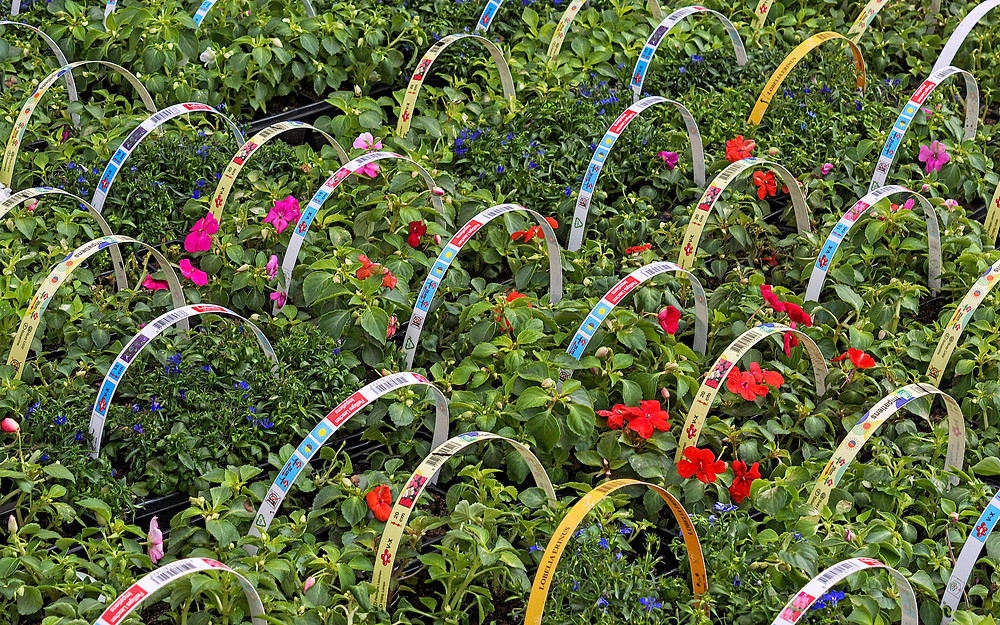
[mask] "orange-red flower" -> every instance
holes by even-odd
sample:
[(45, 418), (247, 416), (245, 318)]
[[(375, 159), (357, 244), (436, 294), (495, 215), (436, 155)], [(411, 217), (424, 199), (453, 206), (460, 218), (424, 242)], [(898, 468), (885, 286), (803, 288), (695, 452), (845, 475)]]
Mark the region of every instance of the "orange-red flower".
[(378, 485), (366, 494), (366, 502), (369, 508), (377, 519), (382, 522), (387, 521), (391, 513), (392, 507), (392, 497), (390, 488), (386, 485)]
[(807, 327), (811, 327), (813, 323), (812, 318), (799, 306), (789, 302), (784, 302), (785, 311), (793, 322), (802, 324)]
[(794, 333), (790, 332), (786, 332), (783, 336), (783, 344), (785, 353), (787, 357), (791, 357), (791, 349), (799, 346), (799, 339)]
[[(504, 332), (512, 332), (512, 327), (508, 320), (507, 320), (502, 307), (497, 307), (495, 311), (497, 315), (496, 320)], [(517, 292), (516, 290), (512, 290), (506, 297), (506, 302), (511, 302), (517, 299), (524, 298), (528, 298), (525, 294)], [(530, 300), (527, 304), (529, 308), (531, 307)]]
[(746, 463), (742, 461), (733, 461), (732, 465), (734, 476), (732, 484), (728, 489), (731, 497), (738, 505), (749, 494), (753, 480), (762, 478), (759, 472), (759, 464), (755, 462), (748, 470)]
[(755, 380), (758, 384), (763, 383), (778, 389), (784, 382), (783, 376), (779, 373), (761, 368), (758, 363), (751, 363), (749, 367), (749, 372), (754, 376)]
[(754, 141), (750, 140), (744, 140), (743, 135), (738, 135), (735, 139), (727, 140), (726, 147), (725, 156), (730, 163), (752, 156), (752, 152), (756, 145)]
[(758, 383), (753, 373), (749, 371), (740, 372), (735, 366), (728, 376), (727, 381), (727, 389), (749, 401), (755, 400), (758, 396), (762, 397), (767, 395), (768, 390), (767, 386)]
[(624, 427), (625, 419), (628, 409), (624, 404), (615, 404), (611, 410), (602, 410), (596, 411), (597, 414), (606, 418), (608, 427), (614, 430), (622, 429)]
[(415, 248), (419, 247), (421, 237), (425, 235), (427, 231), (426, 225), (421, 221), (414, 221), (409, 223), (407, 243), (410, 247)]
[[(533, 226), (524, 231), (517, 231), (511, 234), (512, 241), (518, 241), (518, 239), (523, 239), (523, 242), (527, 242), (536, 237), (543, 239), (545, 238), (544, 231), (541, 226)], [(546, 222), (554, 229), (558, 228), (558, 221), (550, 217), (545, 217)]]
[(723, 460), (716, 461), (714, 453), (711, 449), (699, 449), (695, 447), (690, 447), (684, 450), (684, 458), (677, 463), (677, 470), (680, 476), (685, 479), (695, 476), (701, 481), (707, 484), (715, 482), (719, 473), (725, 472), (726, 464)]
[(636, 254), (651, 249), (651, 244), (647, 244), (642, 245), (629, 247), (625, 251), (626, 254)]
[(762, 200), (769, 196), (775, 196), (777, 193), (777, 185), (775, 175), (772, 171), (763, 172), (759, 171), (754, 173), (753, 178), (753, 182), (758, 188), (757, 196)]
[(628, 428), (633, 430), (644, 439), (648, 439), (653, 435), (654, 430), (667, 431), (670, 425), (668, 419), (669, 415), (667, 411), (661, 409), (660, 402), (653, 400), (641, 401), (639, 407), (630, 407), (626, 408), (628, 415)]
[(873, 358), (863, 351), (855, 348), (850, 348), (839, 356), (831, 359), (832, 362), (837, 362), (842, 361), (845, 357), (850, 359), (850, 361), (857, 369), (864, 369), (874, 367), (876, 364)]

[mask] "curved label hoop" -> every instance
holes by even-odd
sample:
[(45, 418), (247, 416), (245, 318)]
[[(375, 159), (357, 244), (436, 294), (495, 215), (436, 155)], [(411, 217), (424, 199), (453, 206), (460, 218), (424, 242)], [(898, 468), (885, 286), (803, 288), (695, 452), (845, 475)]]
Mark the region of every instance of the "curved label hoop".
[(856, 44), (865, 33), (875, 17), (888, 2), (890, 0), (869, 0), (869, 1), (855, 20), (848, 32), (848, 38)]
[(663, 488), (653, 484), (633, 479), (618, 479), (603, 483), (586, 494), (568, 511), (555, 530), (543, 554), (534, 578), (525, 613), (525, 625), (540, 625), (547, 596), (560, 558), (575, 530), (582, 522), (588, 513), (602, 500), (617, 490), (634, 485), (645, 486), (657, 494), (665, 502), (681, 528), (691, 570), (693, 597), (699, 601), (708, 591), (707, 575), (701, 545), (690, 517), (679, 501)]
[[(557, 25), (551, 40), (546, 55), (550, 64), (556, 59), (572, 22), (587, 0), (572, 0), (563, 13)], [(662, 21), (664, 16), (661, 8), (657, 0), (649, 0), (649, 8), (651, 16), (658, 21)]]
[[(40, 36), (46, 43), (49, 46), (61, 68), (69, 64), (69, 62), (63, 52), (56, 43), (56, 42), (43, 31), (32, 25), (22, 22), (17, 22), (5, 20), (0, 20), (0, 26), (16, 26), (28, 28)], [(69, 103), (79, 102), (79, 99), (74, 77), (71, 72), (63, 76), (67, 87)], [(18, 16), (20, 5), (20, 0), (13, 0), (13, 4), (11, 16)], [(75, 127), (79, 130), (80, 124), (80, 118), (78, 113), (71, 113), (71, 119)]]
[(435, 449), (422, 462), (406, 482), (406, 488), (400, 492), (383, 531), (376, 554), (372, 583), (377, 587), (373, 603), (383, 609), (387, 609), (390, 583), (396, 554), (409, 518), (426, 485), (437, 476), (443, 464), (460, 451), (477, 442), (491, 440), (498, 440), (508, 442), (527, 464), (537, 486), (544, 491), (550, 504), (555, 504), (556, 498), (551, 481), (539, 460), (526, 445), (506, 437), (490, 433), (473, 431), (453, 437)]
[[(442, 391), (423, 376), (409, 371), (389, 375), (365, 386), (343, 401), (322, 419), (304, 439), (292, 454), (269, 488), (256, 513), (248, 535), (258, 536), (269, 527), (282, 502), (304, 468), (318, 451), (342, 425), (364, 408), (386, 394), (410, 385), (424, 385), (434, 394), (436, 414), (431, 448), (439, 448), (447, 438), (450, 418), (448, 402)], [(257, 551), (257, 546), (248, 544), (243, 547), (253, 556)]]
[(929, 363), (926, 374), (934, 386), (939, 386), (952, 355), (965, 328), (971, 321), (975, 311), (983, 302), (992, 289), (1000, 282), (1000, 261), (997, 261), (982, 274), (968, 291), (947, 323)]
[[(218, 0), (203, 0), (196, 11), (192, 18), (196, 25), (195, 31), (199, 29), (203, 21)], [(304, 9), (307, 17), (316, 17), (316, 13), (314, 8), (309, 0), (303, 0)], [(109, 0), (110, 7), (116, 0)]]
[(960, 553), (944, 591), (940, 606), (944, 615), (940, 625), (947, 625), (952, 622), (955, 610), (960, 602), (969, 578), (987, 540), (1000, 519), (1000, 491), (998, 491), (990, 501), (974, 525)]
[(874, 559), (861, 557), (844, 560), (820, 573), (806, 584), (785, 606), (770, 625), (795, 625), (815, 601), (841, 580), (857, 572), (880, 568), (885, 570), (893, 577), (900, 597), (901, 611), (901, 625), (919, 625), (916, 598), (909, 581), (897, 570)]
[(409, 82), (403, 100), (396, 130), (397, 136), (405, 136), (409, 130), (416, 100), (424, 80), (430, 69), (432, 64), (445, 48), (457, 41), (466, 38), (470, 38), (483, 44), (495, 62), (500, 76), (503, 93), (505, 98), (510, 99), (516, 98), (516, 93), (510, 68), (499, 47), (488, 39), (476, 34), (460, 33), (449, 35), (435, 42), (423, 56)]
[(89, 431), (93, 441), (91, 456), (96, 458), (99, 454), (107, 413), (117, 388), (130, 365), (147, 344), (171, 325), (178, 324), (181, 329), (188, 330), (188, 317), (205, 314), (229, 315), (238, 319), (252, 331), (266, 356), (275, 363), (271, 369), (276, 370), (279, 365), (277, 357), (268, 339), (258, 327), (247, 319), (223, 306), (207, 304), (184, 305), (161, 315), (141, 329), (126, 345), (114, 360), (103, 381), (92, 409)]
[(990, 202), (988, 211), (984, 223), (984, 227), (989, 241), (995, 246), (998, 234), (1000, 234), (1000, 183), (998, 183)]
[(515, 211), (524, 211), (535, 217), (543, 231), (549, 258), (549, 294), (552, 305), (558, 303), (562, 296), (562, 281), (561, 254), (553, 229), (543, 216), (532, 210), (517, 204), (500, 204), (480, 212), (459, 229), (443, 248), (428, 274), (420, 290), (410, 318), (404, 342), (406, 368), (411, 368), (420, 339), (421, 332), (434, 296), (445, 275), (461, 250), (477, 231), (494, 219), (504, 214)]
[(797, 231), (801, 233), (810, 231), (809, 210), (800, 186), (794, 176), (780, 164), (755, 157), (749, 157), (732, 163), (716, 176), (706, 189), (692, 215), (684, 236), (682, 248), (678, 254), (677, 264), (686, 270), (692, 267), (703, 231), (716, 201), (735, 178), (745, 170), (756, 167), (767, 167), (779, 175), (789, 190), (793, 206)]
[(869, 192), (882, 187), (892, 166), (903, 136), (923, 103), (936, 87), (953, 74), (961, 74), (965, 80), (966, 90), (966, 114), (964, 124), (964, 140), (970, 140), (975, 138), (978, 126), (978, 117), (980, 96), (976, 80), (969, 72), (951, 66), (947, 66), (932, 73), (916, 90), (898, 116), (881, 152), (870, 183)]
[(928, 288), (935, 294), (941, 285), (940, 275), (942, 266), (940, 233), (936, 210), (924, 196), (899, 185), (889, 185), (868, 193), (855, 203), (840, 219), (826, 240), (813, 266), (807, 287), (805, 301), (817, 301), (829, 270), (832, 266), (835, 255), (844, 239), (860, 218), (878, 201), (898, 193), (909, 193), (918, 200), (922, 208), (927, 226), (928, 242)]
[(835, 39), (843, 39), (849, 45), (854, 57), (856, 73), (857, 87), (863, 91), (866, 85), (866, 76), (865, 61), (859, 48), (854, 42), (840, 34), (830, 31), (826, 31), (810, 37), (797, 46), (780, 64), (764, 87), (751, 112), (747, 121), (748, 124), (759, 125), (773, 97), (784, 80), (799, 61), (807, 54), (822, 43)]
[(209, 105), (193, 102), (176, 104), (156, 112), (146, 119), (129, 134), (112, 156), (105, 168), (94, 192), (92, 203), (98, 211), (102, 211), (110, 189), (129, 156), (146, 137), (154, 130), (173, 118), (195, 112), (212, 113), (222, 118), (230, 128), (238, 143), (243, 144), (245, 139), (235, 123), (228, 117)]
[[(0, 203), (0, 220), (13, 208), (19, 204), (28, 200), (45, 195), (54, 194), (68, 196), (76, 201), (87, 210), (90, 215), (97, 223), (105, 237), (113, 235), (109, 225), (99, 212), (85, 200), (73, 194), (54, 187), (33, 187), (17, 192), (6, 200)], [(112, 245), (111, 250), (112, 259), (118, 290), (125, 290), (128, 286), (121, 253), (117, 245)]]
[[(601, 298), (581, 323), (566, 351), (572, 357), (579, 361), (596, 331), (614, 308), (628, 295), (642, 284), (656, 276), (666, 272), (682, 272), (688, 279), (694, 292), (695, 302), (695, 333), (693, 345), (694, 350), (701, 354), (705, 354), (707, 344), (708, 316), (707, 298), (700, 282), (692, 273), (669, 261), (660, 261), (648, 264), (632, 272), (613, 287)], [(572, 371), (565, 369), (559, 371), (559, 385), (572, 376)]]
[(675, 462), (682, 460), (685, 449), (696, 446), (710, 409), (724, 382), (733, 368), (751, 348), (768, 336), (778, 337), (778, 333), (793, 332), (800, 337), (808, 355), (814, 372), (816, 391), (817, 396), (822, 396), (826, 391), (825, 382), (828, 372), (827, 363), (816, 343), (805, 333), (780, 323), (766, 323), (747, 330), (726, 347), (720, 356), (713, 364), (693, 400), (682, 428), (675, 457)]
[(149, 597), (162, 588), (183, 577), (197, 572), (214, 571), (225, 571), (235, 576), (243, 589), (248, 603), (252, 625), (266, 625), (265, 612), (259, 595), (249, 580), (221, 562), (207, 558), (186, 558), (169, 563), (148, 573), (122, 593), (98, 618), (94, 625), (117, 625), (138, 608)]
[[(815, 514), (803, 518), (818, 519), (829, 499), (832, 489), (836, 487), (861, 449), (887, 419), (908, 403), (918, 398), (929, 395), (937, 395), (943, 400), (948, 413), (949, 434), (945, 468), (952, 467), (962, 470), (966, 440), (964, 416), (957, 402), (949, 395), (929, 384), (915, 383), (900, 388), (889, 394), (872, 406), (851, 429), (835, 451), (819, 477), (815, 486), (807, 501), (815, 510)], [(950, 479), (952, 485), (959, 483), (956, 476)]]
[(79, 61), (65, 65), (52, 73), (42, 80), (22, 107), (19, 114), (5, 148), (2, 164), (0, 164), (0, 182), (10, 187), (13, 174), (14, 166), (26, 127), (34, 111), (49, 88), (61, 77), (78, 67), (93, 64), (98, 64), (106, 66), (122, 75), (138, 93), (145, 107), (155, 114), (156, 108), (149, 93), (136, 76), (121, 66), (105, 61)]
[(181, 285), (172, 266), (160, 252), (147, 244), (129, 237), (120, 235), (109, 235), (88, 242), (77, 248), (56, 264), (38, 288), (27, 309), (16, 332), (7, 363), (16, 369), (15, 379), (20, 379), (28, 353), (36, 333), (41, 317), (58, 289), (85, 260), (101, 250), (124, 243), (136, 244), (148, 250), (158, 262), (166, 277), (174, 307), (183, 306), (185, 301)]
[(947, 40), (932, 68), (932, 74), (948, 66), (952, 65), (952, 61), (967, 37), (983, 17), (989, 12), (1000, 5), (1000, 0), (989, 0), (974, 7), (962, 20)]
[[(324, 182), (316, 192), (301, 215), (292, 233), (282, 261), (281, 269), (285, 278), (284, 284), (279, 287), (279, 291), (286, 296), (292, 283), (292, 273), (295, 266), (306, 235), (314, 218), (332, 192), (350, 175), (369, 163), (384, 159), (400, 159), (408, 162), (414, 166), (430, 192), (430, 199), (437, 212), (444, 217), (444, 206), (440, 197), (444, 192), (439, 188), (427, 170), (415, 161), (403, 155), (384, 151), (374, 151), (355, 158), (344, 165)], [(277, 314), (279, 308), (276, 301), (271, 314)]]
[(319, 133), (335, 150), (342, 164), (347, 163), (350, 159), (341, 145), (330, 135), (312, 125), (299, 121), (285, 121), (273, 124), (261, 130), (244, 143), (236, 153), (224, 170), (215, 190), (212, 195), (210, 211), (217, 221), (221, 221), (221, 217), (225, 203), (239, 174), (250, 159), (262, 145), (271, 139), (290, 130), (309, 129)]
[(715, 15), (721, 22), (732, 42), (739, 66), (745, 65), (748, 59), (743, 41), (735, 27), (728, 18), (716, 11), (699, 6), (690, 6), (676, 10), (663, 19), (648, 38), (643, 47), (633, 71), (630, 87), (633, 92), (634, 102), (638, 102), (642, 97), (642, 88), (645, 77), (657, 49), (660, 44), (673, 27), (685, 18), (696, 13), (709, 13)]
[(658, 96), (650, 96), (632, 104), (613, 122), (596, 148), (589, 163), (579, 190), (569, 235), (568, 250), (577, 251), (581, 246), (594, 190), (608, 155), (620, 136), (635, 118), (651, 106), (661, 103), (673, 104), (681, 115), (687, 131), (691, 148), (695, 184), (700, 187), (705, 185), (705, 160), (702, 140), (698, 126), (693, 116), (687, 108), (678, 102)]

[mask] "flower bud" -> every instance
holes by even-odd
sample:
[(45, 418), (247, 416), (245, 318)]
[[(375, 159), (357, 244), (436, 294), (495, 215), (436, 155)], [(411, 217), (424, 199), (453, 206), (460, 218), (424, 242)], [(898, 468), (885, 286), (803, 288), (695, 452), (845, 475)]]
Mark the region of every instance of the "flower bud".
[(445, 195), (445, 191), (440, 187), (435, 186), (431, 189), (431, 193), (436, 196), (440, 197)]
[(959, 520), (959, 516), (957, 512), (951, 512), (949, 516), (951, 524), (956, 524)]
[(355, 85), (354, 90), (355, 96), (357, 97), (361, 97), (362, 93), (362, 89), (359, 85)]
[(598, 358), (603, 360), (607, 358), (611, 355), (611, 351), (607, 346), (602, 346), (596, 350), (595, 355)]
[(439, 234), (435, 234), (433, 237), (434, 244), (437, 245), (441, 245), (441, 237)]
[(670, 396), (670, 393), (666, 387), (662, 387), (664, 388), (661, 388), (660, 393), (664, 400), (669, 400)]
[(844, 533), (844, 540), (848, 542), (853, 542), (856, 537), (855, 533), (849, 528), (847, 528)]
[(11, 433), (15, 433), (19, 431), (19, 425), (14, 419), (10, 418), (4, 418), (0, 424), (0, 428), (4, 432)]
[(597, 376), (601, 374), (601, 369), (597, 367), (592, 367), (590, 370), (592, 374), (592, 375)]
[(772, 147), (767, 150), (767, 154), (772, 157), (775, 157), (780, 156), (780, 149), (776, 147)]
[(546, 378), (541, 382), (541, 387), (544, 389), (549, 389), (555, 387), (555, 381), (550, 378)]
[(7, 526), (8, 532), (12, 535), (16, 534), (18, 530), (17, 522), (13, 514), (11, 514), (8, 519)]
[(305, 581), (303, 585), (303, 592), (307, 591), (314, 585), (316, 580), (313, 576), (309, 576)]
[(878, 338), (879, 340), (883, 340), (886, 337), (887, 333), (884, 329), (879, 331)]

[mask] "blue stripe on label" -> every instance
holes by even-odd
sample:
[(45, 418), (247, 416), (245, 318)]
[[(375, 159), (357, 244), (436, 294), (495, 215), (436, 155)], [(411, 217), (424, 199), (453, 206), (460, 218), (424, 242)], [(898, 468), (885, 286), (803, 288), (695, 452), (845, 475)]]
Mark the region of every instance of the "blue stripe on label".
[(309, 436), (322, 445), (333, 435), (334, 428), (325, 418), (316, 425), (310, 433)]
[(592, 337), (596, 330), (601, 324), (601, 320), (593, 316), (588, 316), (579, 329), (578, 333), (583, 333), (590, 337)]
[(839, 247), (839, 242), (828, 240), (822, 249), (816, 263), (816, 268), (826, 271), (834, 255)]
[(644, 60), (640, 60), (637, 64), (635, 70), (632, 82), (632, 86), (639, 86), (644, 79), (644, 75), (648, 67), (648, 61)]
[(415, 309), (425, 312), (427, 312), (440, 282), (432, 278), (428, 278), (424, 283), (415, 305)]
[(890, 134), (883, 150), (882, 155), (890, 158), (894, 156), (896, 149), (899, 145), (903, 133), (894, 129)]
[(590, 316), (601, 322), (606, 318), (613, 308), (613, 307), (610, 303), (603, 299), (602, 298), (595, 306), (590, 313)]
[(984, 543), (1000, 519), (1000, 507), (990, 504), (982, 514), (972, 532), (972, 536), (979, 541)]
[(582, 333), (577, 333), (567, 352), (576, 359), (579, 360), (588, 343), (589, 343), (590, 338)]
[(282, 491), (287, 492), (301, 471), (305, 464), (297, 455), (293, 454), (281, 471), (276, 481), (277, 485)]
[(309, 459), (322, 445), (312, 437), (307, 435), (297, 449), (298, 453), (305, 458)]

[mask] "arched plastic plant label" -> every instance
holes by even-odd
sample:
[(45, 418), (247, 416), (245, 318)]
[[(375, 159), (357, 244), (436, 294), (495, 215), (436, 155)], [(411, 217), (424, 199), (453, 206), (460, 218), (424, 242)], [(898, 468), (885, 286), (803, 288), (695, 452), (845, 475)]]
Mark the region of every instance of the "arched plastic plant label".
[(998, 234), (1000, 234), (1000, 184), (998, 184), (990, 201), (987, 214), (984, 225), (989, 242), (995, 244)]
[(393, 566), (402, 536), (412, 511), (428, 483), (436, 477), (444, 463), (460, 451), (475, 443), (490, 440), (500, 440), (509, 443), (526, 462), (537, 486), (543, 490), (552, 505), (556, 500), (555, 493), (549, 477), (540, 462), (527, 446), (508, 438), (491, 433), (474, 431), (453, 437), (432, 451), (422, 462), (406, 482), (406, 487), (398, 496), (381, 536), (374, 565), (373, 583), (376, 587), (374, 603), (378, 608), (387, 609), (390, 584)]
[(926, 374), (934, 386), (939, 386), (952, 355), (965, 328), (971, 322), (974, 312), (983, 302), (992, 289), (1000, 282), (1000, 260), (989, 268), (979, 277), (963, 298), (948, 322), (932, 356)]
[(709, 13), (714, 15), (720, 20), (732, 42), (739, 66), (745, 65), (748, 60), (744, 44), (736, 28), (725, 16), (718, 12), (701, 6), (690, 6), (676, 10), (663, 19), (648, 38), (633, 70), (630, 86), (633, 92), (634, 103), (641, 99), (644, 79), (658, 47), (670, 30), (686, 17), (698, 13)]
[(252, 331), (266, 356), (274, 362), (273, 369), (277, 369), (279, 363), (276, 355), (268, 339), (256, 325), (240, 315), (222, 306), (207, 304), (197, 304), (178, 307), (161, 315), (141, 329), (124, 347), (113, 362), (102, 382), (97, 398), (93, 406), (89, 428), (93, 443), (91, 454), (94, 458), (99, 454), (107, 413), (117, 388), (127, 370), (141, 351), (155, 338), (171, 325), (178, 324), (181, 329), (188, 330), (188, 317), (206, 314), (216, 314), (236, 317)]
[(976, 6), (962, 20), (946, 41), (932, 69), (932, 73), (951, 65), (957, 53), (967, 37), (983, 17), (989, 12), (1000, 5), (1000, 0), (989, 0)]
[(943, 614), (941, 625), (947, 625), (952, 622), (955, 610), (961, 601), (962, 596), (973, 568), (978, 560), (987, 540), (1000, 520), (1000, 491), (998, 491), (989, 502), (973, 527), (960, 553), (946, 587), (940, 604)]
[(207, 558), (188, 558), (169, 563), (147, 574), (121, 594), (98, 618), (94, 625), (118, 625), (143, 604), (145, 600), (164, 587), (183, 577), (197, 572), (216, 571), (225, 571), (235, 576), (242, 587), (248, 603), (249, 611), (253, 625), (266, 625), (264, 608), (257, 592), (249, 580), (221, 562)]
[(346, 152), (334, 138), (325, 132), (309, 124), (299, 121), (286, 121), (273, 124), (261, 130), (244, 143), (233, 157), (223, 172), (215, 190), (212, 195), (210, 210), (216, 220), (221, 222), (221, 217), (224, 205), (231, 191), (236, 179), (246, 164), (261, 146), (271, 139), (288, 131), (303, 129), (310, 129), (320, 134), (335, 150), (342, 164), (346, 163), (350, 160)]
[[(816, 519), (828, 502), (832, 489), (836, 487), (861, 449), (887, 419), (908, 403), (923, 396), (937, 395), (943, 400), (948, 413), (949, 434), (945, 465), (945, 469), (953, 467), (962, 470), (966, 440), (964, 417), (958, 404), (951, 396), (928, 384), (914, 383), (900, 388), (886, 396), (869, 409), (848, 433), (838, 447), (820, 475), (807, 501), (817, 512), (808, 518)], [(951, 478), (951, 484), (957, 484), (957, 478)]]
[[(54, 194), (67, 196), (79, 202), (80, 206), (86, 209), (90, 215), (97, 223), (105, 237), (113, 235), (110, 227), (100, 213), (84, 199), (60, 189), (49, 187), (33, 187), (17, 192), (6, 200), (0, 203), (0, 220), (16, 206), (31, 199), (45, 195)], [(110, 248), (118, 290), (122, 290), (128, 287), (127, 279), (125, 273), (121, 253), (116, 244)]]
[(405, 136), (409, 129), (417, 97), (424, 80), (437, 57), (451, 44), (461, 39), (470, 38), (481, 43), (491, 55), (497, 67), (500, 77), (504, 97), (508, 99), (516, 99), (516, 93), (510, 69), (507, 62), (498, 46), (488, 39), (476, 34), (459, 33), (449, 35), (435, 42), (423, 56), (410, 80), (405, 93), (396, 130), (397, 136)]
[(759, 125), (772, 99), (787, 76), (800, 60), (807, 54), (822, 43), (835, 39), (844, 39), (850, 47), (854, 57), (857, 83), (857, 87), (863, 90), (866, 85), (866, 76), (865, 63), (860, 50), (856, 44), (842, 35), (831, 31), (827, 31), (811, 36), (796, 47), (780, 64), (766, 84), (750, 114), (747, 124)]
[(711, 407), (730, 372), (745, 354), (758, 343), (769, 336), (779, 338), (786, 332), (792, 332), (798, 335), (809, 357), (814, 373), (817, 396), (822, 396), (826, 392), (825, 379), (828, 373), (828, 367), (825, 359), (815, 342), (804, 332), (779, 323), (766, 323), (747, 330), (723, 350), (722, 354), (713, 364), (695, 396), (682, 427), (674, 462), (680, 462), (685, 449), (696, 445)]
[[(197, 25), (196, 30), (200, 27), (205, 18), (211, 10), (218, 0), (203, 0), (196, 11), (192, 18)], [(316, 17), (316, 13), (314, 8), (309, 0), (302, 0), (305, 11), (307, 17)], [(117, 0), (109, 0), (109, 5), (116, 1)]]
[(174, 307), (184, 306), (184, 294), (174, 269), (158, 250), (140, 241), (122, 235), (110, 235), (87, 242), (69, 254), (53, 268), (39, 287), (25, 312), (14, 338), (7, 364), (16, 369), (15, 379), (20, 379), (27, 356), (42, 316), (57, 290), (84, 261), (96, 253), (110, 246), (126, 243), (139, 245), (148, 250), (158, 262), (166, 277)]
[[(695, 333), (693, 346), (695, 351), (704, 355), (707, 343), (708, 317), (707, 299), (701, 283), (692, 273), (669, 261), (661, 261), (648, 264), (632, 272), (613, 287), (598, 302), (580, 325), (567, 349), (567, 353), (578, 361), (582, 357), (584, 351), (597, 330), (613, 309), (627, 296), (641, 285), (656, 276), (666, 272), (679, 272), (684, 274), (690, 282), (695, 298)], [(565, 369), (559, 371), (559, 384), (572, 376), (572, 371)]]
[[(408, 371), (389, 375), (365, 386), (342, 402), (321, 420), (301, 442), (276, 477), (256, 513), (249, 535), (258, 536), (269, 527), (282, 502), (304, 468), (318, 451), (342, 425), (364, 408), (386, 394), (411, 385), (424, 385), (434, 394), (436, 414), (431, 448), (438, 448), (447, 438), (450, 417), (448, 402), (441, 390), (423, 376)], [(253, 556), (258, 549), (253, 545), (246, 545), (245, 549)]]
[(549, 294), (551, 303), (556, 305), (562, 296), (562, 281), (561, 254), (553, 229), (541, 214), (516, 204), (501, 204), (489, 208), (476, 215), (459, 230), (444, 247), (432, 267), (420, 290), (408, 325), (404, 343), (406, 355), (405, 364), (407, 368), (411, 367), (420, 339), (421, 332), (434, 296), (445, 275), (461, 250), (477, 231), (494, 219), (506, 213), (517, 211), (527, 212), (537, 220), (544, 234), (549, 260)]
[(961, 74), (965, 80), (966, 90), (966, 114), (964, 124), (964, 140), (974, 139), (977, 131), (979, 106), (979, 90), (975, 79), (969, 72), (951, 66), (947, 66), (932, 73), (916, 90), (898, 116), (882, 150), (870, 183), (870, 192), (884, 185), (904, 135), (922, 104), (937, 86), (953, 74)]
[(869, 0), (848, 31), (848, 38), (855, 43), (859, 41), (870, 25), (874, 18), (887, 3), (890, 0)]
[[(572, 0), (562, 15), (558, 23), (551, 40), (546, 55), (550, 63), (556, 59), (572, 22), (587, 0)], [(663, 12), (657, 0), (649, 0), (649, 8), (651, 16), (655, 19), (659, 21), (663, 19)]]
[(941, 285), (941, 244), (939, 226), (936, 212), (928, 200), (921, 195), (901, 186), (889, 185), (868, 193), (855, 203), (840, 219), (826, 240), (814, 264), (807, 287), (805, 301), (818, 301), (823, 286), (836, 254), (843, 240), (861, 217), (877, 202), (892, 195), (900, 193), (910, 194), (918, 200), (923, 211), (927, 226), (928, 240), (928, 286), (935, 294)]
[(911, 586), (907, 580), (899, 571), (877, 560), (862, 557), (844, 560), (823, 571), (807, 583), (786, 605), (770, 625), (794, 625), (806, 614), (815, 601), (841, 580), (857, 572), (881, 568), (887, 571), (894, 579), (900, 600), (901, 612), (901, 625), (919, 625), (916, 598)]
[(111, 186), (130, 155), (143, 140), (154, 130), (168, 121), (179, 116), (196, 112), (211, 113), (220, 117), (226, 122), (239, 144), (243, 144), (245, 140), (239, 129), (231, 119), (209, 105), (192, 102), (170, 106), (153, 114), (136, 127), (123, 142), (113, 155), (104, 170), (93, 196), (92, 203), (98, 211), (102, 211)]
[(683, 245), (678, 255), (677, 264), (687, 270), (693, 266), (700, 240), (709, 216), (716, 202), (723, 192), (738, 175), (747, 170), (758, 167), (766, 167), (779, 175), (789, 190), (793, 206), (797, 230), (801, 233), (810, 231), (809, 210), (799, 184), (789, 171), (779, 164), (754, 157), (750, 157), (732, 163), (716, 176), (706, 189), (692, 215), (684, 236)]
[[(329, 196), (343, 181), (369, 163), (384, 159), (400, 159), (408, 162), (415, 167), (429, 190), (431, 202), (440, 215), (444, 216), (444, 206), (441, 200), (444, 191), (439, 188), (426, 169), (413, 160), (399, 154), (383, 151), (374, 151), (355, 158), (344, 165), (324, 182), (311, 199), (292, 232), (288, 246), (283, 257), (281, 268), (285, 278), (284, 285), (279, 288), (286, 297), (292, 281), (292, 273), (295, 266), (306, 235), (314, 218)], [(275, 315), (278, 310), (277, 301), (272, 311)]]
[(705, 185), (705, 163), (703, 145), (699, 129), (693, 116), (688, 109), (678, 102), (658, 96), (650, 96), (635, 103), (629, 107), (613, 122), (596, 148), (589, 163), (579, 190), (570, 231), (568, 249), (572, 251), (578, 251), (582, 244), (592, 198), (599, 177), (608, 156), (617, 140), (634, 119), (651, 106), (661, 103), (671, 103), (682, 116), (690, 141), (695, 185), (700, 187)]
[(107, 66), (121, 75), (134, 87), (146, 108), (155, 114), (156, 110), (151, 97), (147, 90), (131, 72), (116, 64), (103, 61), (80, 61), (65, 65), (52, 73), (42, 80), (22, 107), (13, 128), (4, 152), (3, 162), (0, 166), (0, 183), (10, 186), (18, 152), (23, 140), (24, 131), (34, 111), (49, 88), (61, 77), (78, 67), (94, 64)]
[[(34, 32), (44, 40), (51, 50), (59, 63), (60, 67), (66, 66), (69, 62), (62, 51), (53, 39), (44, 32), (36, 27), (26, 23), (3, 20), (0, 20), (0, 26), (15, 26), (27, 28)], [(70, 71), (63, 76), (66, 83), (69, 101), (72, 103), (79, 101), (75, 79)], [(71, 113), (71, 118), (75, 127), (79, 129), (80, 123), (80, 118), (78, 113)], [(11, 15), (16, 16), (19, 12), (20, 0), (14, 0)]]
[(667, 505), (681, 529), (691, 570), (693, 597), (699, 601), (708, 591), (707, 575), (701, 545), (690, 517), (678, 500), (662, 487), (635, 479), (618, 479), (603, 483), (586, 494), (568, 511), (555, 530), (543, 554), (533, 581), (525, 615), (525, 625), (541, 625), (546, 600), (559, 560), (574, 532), (591, 510), (602, 500), (616, 491), (629, 486), (644, 486), (659, 495)]
[(754, 16), (751, 22), (751, 26), (755, 29), (760, 29), (763, 25), (774, 2), (774, 0), (759, 0), (759, 1), (754, 11)]

